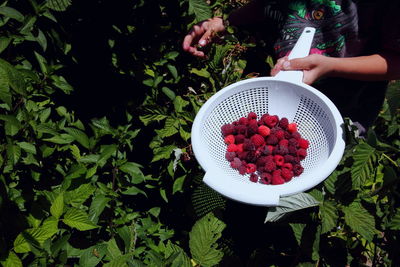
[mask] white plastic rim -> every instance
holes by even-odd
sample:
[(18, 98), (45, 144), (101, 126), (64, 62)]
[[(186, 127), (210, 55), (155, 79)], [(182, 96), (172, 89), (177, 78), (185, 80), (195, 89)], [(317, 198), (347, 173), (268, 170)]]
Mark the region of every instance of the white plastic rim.
[[(334, 170), (342, 158), (345, 146), (342, 116), (334, 104), (324, 95), (316, 89), (301, 82), (302, 76), (298, 76), (295, 72), (286, 72), (275, 77), (261, 77), (244, 80), (223, 88), (214, 95), (202, 106), (197, 115), (192, 126), (191, 138), (193, 151), (197, 160), (206, 173), (203, 180), (207, 185), (221, 194), (231, 199), (248, 204), (266, 206), (274, 206), (279, 205), (279, 197), (303, 192), (317, 185), (327, 178)], [(307, 157), (301, 163), (305, 171), (299, 176), (282, 185), (268, 185), (250, 182), (249, 175), (240, 175), (237, 170), (233, 169), (225, 158), (226, 146), (224, 142), (221, 130), (221, 126), (227, 123), (232, 123), (250, 112), (254, 112), (259, 116), (267, 113), (287, 118), (291, 122), (297, 122), (299, 133), (310, 142)]]

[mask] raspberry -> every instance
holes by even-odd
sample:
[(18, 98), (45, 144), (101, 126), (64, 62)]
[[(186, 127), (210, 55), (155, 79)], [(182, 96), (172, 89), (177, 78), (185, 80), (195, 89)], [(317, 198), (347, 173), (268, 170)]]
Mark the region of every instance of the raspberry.
[(235, 142), (236, 144), (240, 144), (243, 143), (243, 142), (245, 138), (246, 137), (242, 134), (239, 134), (234, 136), (235, 138)]
[(256, 162), (256, 164), (259, 168), (260, 166), (264, 167), (265, 163), (266, 165), (267, 159), (265, 156), (262, 156), (258, 158)]
[(285, 181), (282, 177), (281, 175), (272, 175), (271, 184), (284, 184), (285, 182)]
[(236, 153), (234, 152), (226, 152), (225, 157), (228, 161), (232, 161), (236, 156)]
[(244, 151), (242, 152), (238, 152), (237, 155), (239, 159), (243, 160), (247, 158), (248, 151)]
[(289, 155), (285, 155), (284, 158), (285, 163), (293, 163), (295, 159), (296, 158), (292, 155), (288, 154)]
[(297, 124), (293, 122), (294, 123), (289, 123), (287, 127), (287, 130), (291, 133), (297, 132)]
[(237, 133), (238, 134), (246, 135), (247, 133), (247, 126), (239, 124), (240, 125), (235, 126), (235, 130)]
[(227, 144), (233, 144), (235, 143), (235, 139), (234, 135), (230, 134), (232, 135), (229, 135), (224, 138), (224, 142)]
[(237, 146), (237, 152), (240, 153), (238, 152), (243, 152), (244, 151), (243, 147), (243, 143), (235, 145)]
[(248, 163), (246, 166), (246, 172), (248, 173), (252, 173), (256, 172), (257, 168), (257, 167), (256, 165), (252, 163)]
[(258, 181), (258, 176), (254, 173), (253, 172), (250, 176), (249, 180), (252, 182), (254, 182), (254, 183)]
[(288, 147), (289, 141), (287, 139), (284, 139), (280, 140), (278, 144), (281, 146), (282, 146)]
[(276, 166), (275, 162), (271, 161), (267, 161), (264, 166), (264, 170), (268, 172), (272, 172), (272, 171), (276, 170)]
[(274, 150), (273, 152), (274, 154), (283, 155), (281, 156), (288, 154), (289, 152), (288, 147), (286, 146), (277, 145)]
[(250, 137), (251, 136), (258, 133), (258, 126), (257, 121), (253, 120), (255, 121), (251, 121), (248, 125), (247, 133)]
[(246, 160), (249, 162), (256, 162), (259, 157), (259, 155), (257, 155), (255, 151), (249, 151), (246, 157)]
[(257, 118), (257, 114), (254, 112), (250, 112), (247, 117), (249, 120), (256, 120)]
[(295, 131), (296, 132), (292, 132), (291, 134), (293, 138), (297, 139), (297, 140), (301, 138), (301, 136), (299, 132)]
[(226, 136), (234, 133), (235, 128), (236, 127), (231, 124), (226, 124), (222, 126), (221, 129), (223, 135)]
[(295, 146), (291, 145), (288, 146), (288, 151), (290, 155), (297, 156), (297, 150)]
[(298, 144), (300, 148), (307, 149), (309, 146), (309, 141), (305, 139), (301, 138), (298, 140)]
[(290, 138), (289, 140), (289, 144), (295, 147), (299, 146), (298, 145), (298, 140), (294, 138)]
[(297, 150), (297, 154), (301, 160), (305, 158), (307, 155), (307, 151), (305, 149), (301, 148)]
[(243, 175), (246, 174), (246, 170), (247, 170), (245, 166), (243, 165), (242, 165), (237, 169), (239, 170), (239, 174)]
[(275, 134), (278, 139), (278, 140), (282, 140), (284, 137), (284, 131), (282, 130), (277, 130)]
[(277, 144), (279, 140), (278, 139), (275, 135), (271, 134), (267, 137), (266, 142), (268, 145), (273, 145)]
[(284, 157), (281, 155), (274, 155), (274, 162), (275, 162), (277, 166), (282, 166), (284, 163)]
[(290, 181), (293, 177), (294, 174), (293, 173), (291, 170), (284, 168), (281, 171), (281, 175), (285, 181)]
[(292, 170), (293, 169), (293, 165), (291, 163), (287, 162), (285, 162), (282, 166), (282, 170), (285, 169)]
[(304, 168), (299, 164), (297, 164), (293, 166), (293, 170), (294, 176), (298, 176), (302, 174), (304, 170)]
[(236, 152), (238, 150), (237, 145), (233, 144), (229, 144), (227, 148), (227, 151), (230, 152)]
[(255, 146), (258, 147), (264, 145), (265, 142), (263, 136), (259, 135), (260, 134), (257, 134), (253, 135), (250, 139)]
[(241, 117), (239, 120), (239, 124), (242, 125), (247, 125), (248, 123), (248, 119), (245, 117)]
[(270, 134), (270, 130), (267, 126), (263, 125), (262, 125), (258, 127), (258, 132), (261, 136), (265, 137), (269, 135)]
[(242, 162), (239, 158), (235, 157), (231, 162), (230, 165), (231, 167), (237, 169), (241, 166), (242, 166)]
[(251, 151), (255, 150), (255, 146), (251, 140), (249, 139), (245, 139), (243, 143), (243, 150), (246, 151)]
[(284, 129), (287, 129), (289, 123), (287, 118), (283, 117), (279, 122), (279, 126)]
[(275, 126), (278, 122), (278, 116), (274, 115), (272, 116), (266, 116), (264, 119), (265, 124), (269, 127), (271, 128)]
[(264, 184), (270, 184), (272, 180), (272, 175), (269, 173), (263, 172), (261, 175), (260, 182)]

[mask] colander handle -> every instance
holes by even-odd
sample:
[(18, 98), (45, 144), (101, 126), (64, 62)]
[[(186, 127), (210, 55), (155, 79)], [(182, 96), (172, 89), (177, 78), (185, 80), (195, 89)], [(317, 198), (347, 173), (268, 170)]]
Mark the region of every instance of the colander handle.
[[(302, 33), (288, 57), (290, 59), (300, 58), (308, 56), (309, 54), (312, 42), (315, 32), (315, 28), (311, 27), (305, 27)], [(290, 71), (280, 71), (275, 77), (280, 80), (290, 81), (291, 82), (302, 83), (303, 77), (303, 71), (292, 70)]]

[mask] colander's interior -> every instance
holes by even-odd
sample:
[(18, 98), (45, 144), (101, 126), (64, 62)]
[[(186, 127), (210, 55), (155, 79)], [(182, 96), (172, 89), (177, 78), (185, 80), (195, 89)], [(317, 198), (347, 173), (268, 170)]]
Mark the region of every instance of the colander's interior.
[[(247, 175), (240, 175), (237, 170), (233, 169), (229, 166), (229, 162), (225, 159), (226, 145), (223, 141), (221, 130), (222, 125), (235, 121), (251, 112), (255, 112), (259, 117), (266, 113), (288, 118), (289, 122), (296, 122), (298, 126), (298, 131), (305, 139), (309, 140), (310, 144), (307, 157), (301, 163), (304, 168), (303, 174), (287, 183), (292, 183), (312, 172), (327, 160), (334, 146), (336, 135), (336, 127), (332, 115), (323, 101), (312, 93), (301, 86), (280, 81), (271, 80), (266, 82), (261, 86), (256, 82), (253, 87), (248, 85), (240, 89), (232, 90), (215, 101), (214, 106), (205, 118), (202, 124), (201, 133), (202, 138), (212, 162), (226, 175), (233, 179), (237, 179), (245, 183), (251, 183)], [(260, 186), (273, 186), (259, 183)]]

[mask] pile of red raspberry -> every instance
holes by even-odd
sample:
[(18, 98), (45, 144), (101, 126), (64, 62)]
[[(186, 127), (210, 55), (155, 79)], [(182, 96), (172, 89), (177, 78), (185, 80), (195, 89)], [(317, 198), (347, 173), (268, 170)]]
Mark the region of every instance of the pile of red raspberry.
[(297, 123), (289, 123), (287, 118), (280, 118), (276, 115), (263, 114), (257, 121), (257, 114), (251, 111), (247, 117), (242, 117), (238, 120), (232, 123), (223, 125), (221, 129), (227, 148), (225, 157), (230, 163), (231, 167), (238, 170), (241, 175), (250, 174), (250, 181), (276, 185), (290, 181), (294, 177), (299, 176), (304, 170), (300, 162), (307, 156), (307, 149), (309, 146), (309, 141), (303, 138), (297, 130)]

